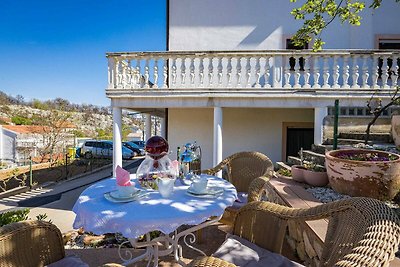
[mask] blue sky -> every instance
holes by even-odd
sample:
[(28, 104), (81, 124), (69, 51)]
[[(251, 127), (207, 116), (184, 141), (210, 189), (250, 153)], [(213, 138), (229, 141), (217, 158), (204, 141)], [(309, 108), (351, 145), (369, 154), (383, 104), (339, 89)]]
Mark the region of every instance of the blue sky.
[(105, 52), (138, 51), (164, 51), (166, 46), (166, 0), (160, 0), (51, 0), (0, 0), (0, 90), (13, 96), (22, 95), (27, 100), (35, 98), (42, 100), (53, 99), (57, 97), (65, 98), (74, 103), (85, 103), (103, 106), (107, 106), (111, 103), (105, 95), (105, 90), (107, 82), (107, 61), (105, 57)]

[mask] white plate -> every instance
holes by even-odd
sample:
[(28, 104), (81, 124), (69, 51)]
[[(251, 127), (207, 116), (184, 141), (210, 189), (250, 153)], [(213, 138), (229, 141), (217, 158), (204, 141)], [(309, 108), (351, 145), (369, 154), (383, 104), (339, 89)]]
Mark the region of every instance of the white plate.
[(189, 193), (192, 195), (218, 195), (223, 193), (224, 191), (224, 189), (220, 187), (207, 187), (207, 189), (203, 192), (200, 193), (200, 192), (193, 191), (193, 189), (189, 187), (187, 191)]
[[(138, 190), (137, 193), (128, 198), (115, 198), (110, 194), (111, 192), (108, 192), (104, 193), (104, 195), (105, 199), (111, 202), (118, 203), (123, 203), (127, 202), (136, 201), (141, 199), (147, 196), (149, 193), (144, 191)], [(115, 191), (111, 191), (113, 192)]]

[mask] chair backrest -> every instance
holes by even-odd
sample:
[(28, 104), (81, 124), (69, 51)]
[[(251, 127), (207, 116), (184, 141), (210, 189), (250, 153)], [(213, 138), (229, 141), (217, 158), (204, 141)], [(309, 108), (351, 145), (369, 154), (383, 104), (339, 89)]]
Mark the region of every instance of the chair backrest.
[(250, 184), (252, 180), (258, 177), (266, 175), (273, 171), (273, 164), (271, 160), (265, 155), (259, 152), (239, 152), (232, 155), (226, 159), (226, 167), (227, 177), (230, 182), (235, 186), (238, 192), (247, 192)]
[(0, 227), (0, 266), (43, 266), (57, 261), (65, 257), (65, 253), (62, 236), (60, 230), (54, 225), (50, 223), (42, 221), (21, 221)]
[(379, 266), (384, 267), (389, 265), (390, 256), (393, 256), (398, 249), (400, 237), (400, 222), (398, 216), (384, 203), (374, 199), (368, 198), (353, 198), (353, 201), (349, 202), (349, 208), (332, 213), (329, 220), (328, 229), (325, 239), (325, 245), (322, 256), (321, 266)]
[(233, 228), (233, 234), (240, 236), (264, 248), (277, 253), (281, 253), (288, 220), (302, 221), (315, 220), (329, 218), (328, 228), (321, 257), (320, 266), (362, 267), (377, 266), (383, 267), (389, 266), (389, 262), (393, 259), (400, 243), (400, 221), (397, 215), (386, 204), (375, 199), (367, 198), (352, 198), (324, 204), (308, 209), (295, 209), (264, 201), (258, 201), (250, 203), (240, 209)]

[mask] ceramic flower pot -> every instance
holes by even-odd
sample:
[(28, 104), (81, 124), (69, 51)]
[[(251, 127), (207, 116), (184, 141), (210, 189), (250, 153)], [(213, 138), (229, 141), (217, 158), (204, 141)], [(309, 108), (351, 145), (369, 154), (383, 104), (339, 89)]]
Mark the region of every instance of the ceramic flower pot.
[(335, 191), (352, 196), (361, 196), (370, 197), (382, 200), (389, 200), (393, 199), (400, 189), (400, 156), (395, 154), (382, 151), (358, 149), (345, 149), (343, 150), (334, 150), (326, 152), (326, 167), (330, 185)]
[(303, 176), (306, 183), (313, 186), (322, 187), (326, 186), (329, 182), (327, 172), (320, 172), (309, 170), (308, 171), (307, 169), (303, 171)]
[(299, 182), (305, 182), (304, 178), (304, 174), (302, 173), (307, 169), (304, 166), (300, 165), (294, 165), (292, 166), (291, 167), (292, 179)]

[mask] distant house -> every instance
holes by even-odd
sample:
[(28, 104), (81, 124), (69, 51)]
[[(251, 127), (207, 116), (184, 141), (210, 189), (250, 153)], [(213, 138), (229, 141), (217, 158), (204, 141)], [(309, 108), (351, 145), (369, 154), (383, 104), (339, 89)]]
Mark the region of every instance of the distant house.
[(0, 161), (7, 164), (11, 164), (24, 165), (29, 158), (29, 157), (36, 158), (43, 157), (43, 153), (48, 150), (49, 146), (54, 145), (54, 152), (62, 152), (65, 147), (74, 143), (74, 139), (72, 134), (68, 133), (68, 129), (75, 128), (69, 124), (61, 127), (64, 128), (59, 133), (55, 133), (48, 127), (33, 125), (0, 125)]

